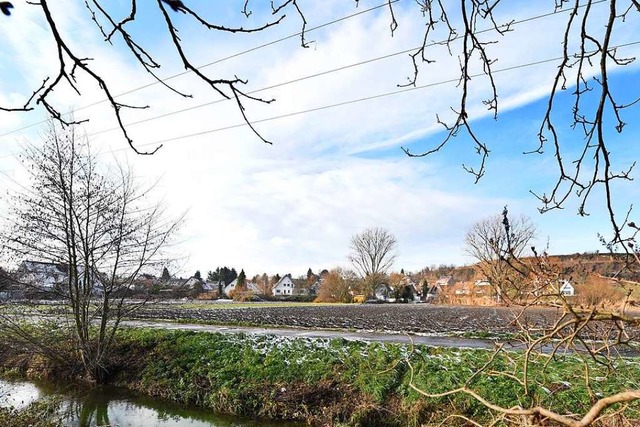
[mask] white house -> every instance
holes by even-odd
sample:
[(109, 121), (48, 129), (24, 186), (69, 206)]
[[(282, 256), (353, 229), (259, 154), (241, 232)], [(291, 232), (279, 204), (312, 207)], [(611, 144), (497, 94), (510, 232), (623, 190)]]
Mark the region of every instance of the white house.
[(273, 288), (273, 295), (276, 296), (293, 295), (297, 295), (295, 284), (291, 278), (291, 274), (285, 274), (277, 283)]
[(224, 286), (223, 290), (224, 294), (228, 295), (236, 289), (237, 285), (237, 278), (228, 284), (229, 285)]
[(482, 280), (476, 280), (475, 282), (475, 286), (478, 287), (489, 287), (491, 286), (491, 282), (489, 280), (485, 279), (480, 279)]
[(559, 291), (561, 295), (568, 296), (574, 296), (575, 294), (575, 289), (573, 285), (567, 280), (560, 280), (559, 283), (560, 284)]
[(45, 289), (51, 289), (57, 284), (62, 284), (68, 280), (68, 269), (66, 265), (55, 263), (32, 261), (23, 261), (18, 270), (19, 281), (28, 285)]
[[(236, 289), (238, 280), (236, 278), (224, 288), (224, 292), (227, 296), (231, 292), (235, 291)], [(259, 293), (259, 288), (255, 282), (253, 282), (247, 281), (249, 282), (245, 282), (245, 284), (246, 290), (251, 291), (254, 293)]]
[(391, 302), (395, 301), (393, 289), (388, 285), (384, 283), (377, 285), (374, 291), (375, 297), (377, 300)]
[[(49, 291), (55, 288), (56, 285), (63, 285), (68, 281), (69, 275), (69, 269), (67, 265), (59, 263), (55, 263), (35, 261), (23, 261), (18, 270), (18, 276), (21, 283), (34, 288)], [(91, 273), (91, 291), (98, 295), (103, 293), (103, 286), (102, 282), (97, 274)], [(78, 276), (80, 286), (84, 286), (83, 282), (83, 270), (79, 269)]]

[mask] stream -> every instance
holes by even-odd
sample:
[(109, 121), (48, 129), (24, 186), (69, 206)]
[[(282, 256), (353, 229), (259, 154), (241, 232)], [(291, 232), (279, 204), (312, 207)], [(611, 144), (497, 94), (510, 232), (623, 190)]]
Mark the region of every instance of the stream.
[(260, 426), (277, 427), (293, 427), (301, 425), (287, 422), (253, 420), (215, 414), (206, 409), (182, 406), (134, 394), (125, 390), (113, 387), (101, 387), (86, 391), (70, 389), (61, 389), (50, 384), (0, 379), (0, 407), (22, 409), (38, 399), (53, 395), (62, 396), (62, 408), (64, 416), (64, 425), (71, 427), (96, 427), (100, 426), (119, 427), (256, 427)]

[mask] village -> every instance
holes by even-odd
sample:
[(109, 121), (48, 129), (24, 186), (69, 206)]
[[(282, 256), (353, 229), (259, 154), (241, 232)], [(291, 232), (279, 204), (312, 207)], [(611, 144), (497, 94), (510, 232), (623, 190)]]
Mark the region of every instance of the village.
[[(270, 275), (265, 273), (248, 278), (243, 270), (238, 274), (234, 268), (225, 267), (209, 272), (206, 278), (198, 271), (190, 277), (172, 277), (165, 267), (162, 275), (143, 273), (126, 289), (127, 297), (143, 299), (182, 299), (249, 302), (254, 301), (277, 301), (343, 303), (419, 303), (481, 305), (501, 305), (500, 288), (494, 286), (477, 265), (458, 267), (441, 265), (428, 267), (417, 273), (394, 272), (377, 277), (375, 281), (359, 279), (355, 273), (341, 269), (322, 270), (316, 275), (310, 267), (307, 274), (295, 277), (290, 273)], [(0, 289), (0, 300), (37, 299), (56, 299), (57, 291), (65, 286), (68, 279), (68, 269), (62, 264), (34, 261), (23, 261), (14, 272), (3, 271), (3, 285)], [(576, 255), (562, 262), (565, 277), (558, 278), (557, 290), (560, 295), (578, 300), (608, 300), (612, 302), (622, 298), (622, 293), (616, 290), (616, 282), (600, 273), (604, 266), (611, 266), (610, 258), (602, 257), (588, 273), (584, 267), (589, 256)], [(91, 288), (96, 297), (101, 295), (103, 287), (101, 278), (94, 274)]]

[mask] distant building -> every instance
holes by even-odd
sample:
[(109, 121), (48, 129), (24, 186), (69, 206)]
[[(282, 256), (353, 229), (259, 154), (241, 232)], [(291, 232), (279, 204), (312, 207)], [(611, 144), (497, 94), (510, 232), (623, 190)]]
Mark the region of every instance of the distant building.
[(299, 290), (297, 290), (296, 286), (290, 274), (285, 274), (276, 284), (273, 288), (273, 296), (283, 296), (300, 295)]
[(560, 283), (559, 291), (561, 295), (568, 296), (574, 296), (575, 294), (575, 289), (573, 285), (567, 280), (560, 280), (559, 285)]
[(377, 300), (391, 302), (395, 301), (393, 289), (389, 285), (382, 283), (377, 286), (374, 291), (375, 297)]
[[(237, 278), (224, 287), (224, 292), (226, 295), (230, 295), (230, 293), (235, 291), (238, 285), (238, 280)], [(260, 292), (258, 285), (254, 282), (248, 281), (246, 282), (245, 283), (245, 290), (253, 292), (255, 294), (259, 294)]]
[(68, 279), (68, 268), (65, 264), (56, 263), (33, 261), (23, 261), (17, 271), (18, 280), (25, 285), (42, 289), (49, 290), (53, 289), (57, 285), (64, 284)]
[(475, 286), (478, 287), (489, 287), (491, 286), (491, 282), (489, 280), (485, 279), (480, 279), (482, 280), (476, 280), (475, 282)]
[(442, 276), (436, 281), (436, 285), (441, 287), (454, 285), (455, 282), (453, 278), (453, 276)]
[[(57, 287), (64, 286), (68, 283), (69, 277), (69, 269), (67, 265), (61, 263), (57, 263), (34, 261), (23, 261), (17, 271), (17, 277), (20, 284), (33, 290), (48, 291), (52, 291)], [(100, 276), (91, 272), (90, 276), (91, 284), (91, 291), (95, 294), (102, 294), (104, 290)], [(82, 270), (77, 272), (79, 285), (84, 287), (83, 282), (84, 275)]]

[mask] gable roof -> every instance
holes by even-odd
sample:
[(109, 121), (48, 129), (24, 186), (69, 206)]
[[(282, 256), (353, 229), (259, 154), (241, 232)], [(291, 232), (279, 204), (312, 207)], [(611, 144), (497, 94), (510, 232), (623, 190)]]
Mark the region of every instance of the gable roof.
[(296, 285), (295, 284), (290, 273), (287, 273), (279, 280), (273, 288), (274, 289), (281, 287), (286, 284)]
[(436, 285), (443, 286), (448, 286), (453, 284), (454, 282), (453, 277), (449, 275), (447, 276), (442, 276), (436, 281)]
[(68, 274), (68, 266), (64, 264), (60, 263), (44, 262), (38, 261), (24, 260), (21, 264), (18, 270), (20, 273), (25, 274), (31, 273), (36, 274)]

